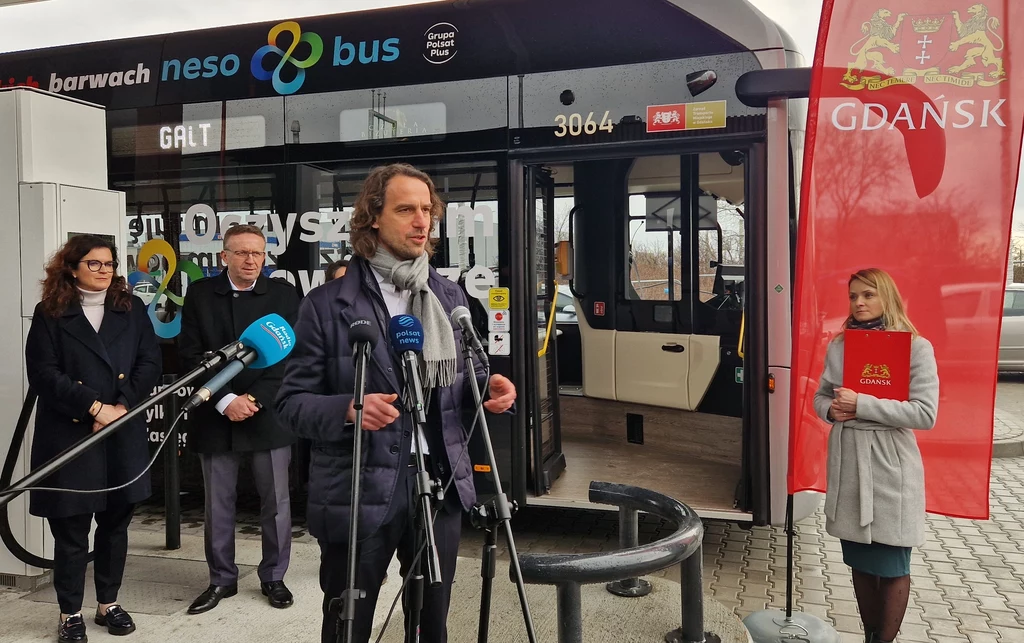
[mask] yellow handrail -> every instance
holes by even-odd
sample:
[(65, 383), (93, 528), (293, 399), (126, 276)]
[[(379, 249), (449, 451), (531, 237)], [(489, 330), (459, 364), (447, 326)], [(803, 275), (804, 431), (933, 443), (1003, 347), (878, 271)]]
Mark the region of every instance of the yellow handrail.
[(745, 310), (741, 316), (741, 326), (740, 330), (738, 343), (737, 348), (737, 353), (740, 358), (744, 358), (743, 343), (744, 336), (745, 330)]
[(558, 286), (557, 282), (554, 282), (554, 293), (551, 310), (549, 316), (544, 343), (542, 347), (538, 352), (538, 358), (542, 357), (546, 354), (555, 318), (555, 311), (557, 303), (557, 298)]

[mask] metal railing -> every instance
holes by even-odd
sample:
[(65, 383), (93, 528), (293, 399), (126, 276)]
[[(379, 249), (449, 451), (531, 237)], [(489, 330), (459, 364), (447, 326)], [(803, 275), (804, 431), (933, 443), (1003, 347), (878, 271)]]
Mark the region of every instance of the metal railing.
[[(665, 495), (638, 487), (596, 481), (591, 483), (589, 496), (590, 502), (619, 506), (621, 549), (615, 552), (586, 554), (520, 554), (520, 561), (525, 583), (556, 585), (557, 599), (558, 643), (583, 643), (581, 588), (584, 584), (608, 583), (607, 590), (621, 596), (642, 596), (650, 592), (650, 585), (638, 577), (680, 564), (681, 626), (665, 635), (667, 643), (711, 643), (719, 637), (704, 632), (702, 554), (703, 524), (694, 511), (687, 506)], [(642, 511), (673, 522), (677, 529), (668, 537), (642, 546), (638, 545), (638, 514)]]

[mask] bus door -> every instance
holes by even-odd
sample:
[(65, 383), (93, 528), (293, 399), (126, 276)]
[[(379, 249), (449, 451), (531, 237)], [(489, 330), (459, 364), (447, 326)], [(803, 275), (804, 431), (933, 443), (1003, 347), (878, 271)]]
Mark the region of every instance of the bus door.
[(557, 301), (558, 288), (555, 282), (554, 241), (554, 181), (548, 169), (538, 166), (528, 166), (525, 170), (527, 238), (532, 241), (526, 270), (532, 303), (531, 310), (536, 310), (537, 332), (528, 339), (537, 341), (529, 353), (533, 362), (531, 390), (536, 392), (532, 399), (530, 439), (533, 487), (538, 495), (545, 494), (566, 464), (561, 446), (559, 408), (557, 350), (558, 333), (552, 308)]
[[(749, 276), (747, 230), (748, 154), (744, 151), (722, 150), (579, 161), (547, 165), (554, 178), (554, 208), (546, 192), (553, 187), (538, 180), (539, 170), (526, 171), (528, 236), (527, 273), (535, 275), (538, 338), (547, 336), (541, 324), (555, 314), (555, 330), (547, 340), (556, 353), (538, 357), (534, 390), (539, 391), (534, 410), (539, 441), (533, 455), (538, 494), (548, 494), (552, 504), (586, 502), (585, 490), (591, 478), (641, 485), (674, 496), (711, 516), (750, 511), (750, 393), (742, 342)], [(552, 292), (540, 282), (551, 279), (551, 247), (564, 242), (569, 250), (568, 274), (556, 273), (559, 283)], [(552, 368), (559, 387), (551, 387)]]

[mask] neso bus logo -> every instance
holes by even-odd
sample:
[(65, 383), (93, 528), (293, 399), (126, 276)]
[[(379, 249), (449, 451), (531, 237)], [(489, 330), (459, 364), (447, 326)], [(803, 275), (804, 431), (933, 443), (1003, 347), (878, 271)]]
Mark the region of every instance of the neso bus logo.
[[(250, 67), (253, 77), (261, 81), (271, 80), (275, 91), (282, 95), (294, 94), (301, 87), (305, 79), (305, 69), (310, 67), (320, 60), (323, 52), (323, 41), (318, 34), (311, 32), (302, 33), (298, 23), (288, 20), (273, 27), (268, 34), (268, 43), (256, 51), (252, 58)], [(296, 67), (295, 78), (288, 82), (282, 81), (281, 72), (287, 62)], [(302, 41), (310, 46), (310, 53), (305, 59), (299, 59), (291, 56)], [(288, 32), (292, 37), (287, 50), (280, 49), (277, 45), (277, 38), (284, 32)], [(271, 54), (281, 57), (272, 71), (265, 70), (264, 61)]]

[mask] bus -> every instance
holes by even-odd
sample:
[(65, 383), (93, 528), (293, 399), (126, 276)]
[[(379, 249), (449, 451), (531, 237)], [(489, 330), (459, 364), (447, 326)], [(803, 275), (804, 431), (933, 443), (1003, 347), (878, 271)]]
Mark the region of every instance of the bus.
[[(791, 37), (745, 0), (491, 0), (451, 1), (77, 45), (0, 56), (0, 77), (106, 106), (110, 188), (126, 192), (124, 263), (150, 304), (158, 307), (167, 376), (178, 372), (172, 295), (186, 292), (190, 265), (206, 276), (223, 269), (217, 258), (222, 231), (234, 223), (256, 223), (269, 233), (267, 274), (288, 279), (304, 294), (322, 283), (326, 263), (350, 254), (346, 225), (360, 182), (372, 166), (395, 161), (410, 162), (431, 174), (448, 208), (437, 227), (433, 267), (464, 286), (493, 370), (511, 377), (520, 391), (517, 413), (487, 418), (503, 486), (518, 504), (587, 508), (590, 480), (633, 484), (673, 496), (706, 517), (749, 524), (781, 524), (785, 518), (794, 244), (809, 73)], [(493, 476), (476, 435), (470, 449), (478, 488), (486, 496)], [(298, 443), (293, 461), (293, 493), (302, 496), (309, 445)], [(188, 454), (185, 435), (183, 487), (202, 489), (201, 476)], [(135, 261), (155, 239), (171, 244), (172, 255)], [(794, 500), (797, 520), (816, 509), (817, 495), (801, 494)], [(151, 440), (166, 428), (156, 416)]]

